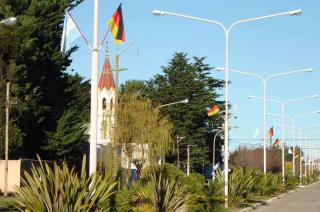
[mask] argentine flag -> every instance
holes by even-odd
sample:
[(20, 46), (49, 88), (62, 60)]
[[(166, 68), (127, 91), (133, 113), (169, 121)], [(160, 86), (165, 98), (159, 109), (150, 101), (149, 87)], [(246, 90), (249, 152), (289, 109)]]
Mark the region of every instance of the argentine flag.
[(81, 36), (81, 35), (75, 23), (67, 11), (66, 13), (64, 23), (61, 45), (61, 52), (64, 53), (69, 50), (72, 46), (71, 45), (77, 38)]

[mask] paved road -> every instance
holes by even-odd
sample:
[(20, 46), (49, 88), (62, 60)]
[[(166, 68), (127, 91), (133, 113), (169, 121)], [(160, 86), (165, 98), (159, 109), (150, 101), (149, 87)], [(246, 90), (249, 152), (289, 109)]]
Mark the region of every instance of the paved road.
[(299, 190), (286, 196), (282, 199), (276, 200), (265, 206), (262, 206), (256, 210), (253, 211), (256, 212), (320, 212), (320, 183), (316, 183), (309, 187), (306, 187)]

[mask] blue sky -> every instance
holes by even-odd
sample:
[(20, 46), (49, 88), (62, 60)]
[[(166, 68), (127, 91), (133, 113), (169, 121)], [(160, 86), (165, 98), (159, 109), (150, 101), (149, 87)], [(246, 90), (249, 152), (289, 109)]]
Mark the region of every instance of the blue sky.
[[(216, 20), (228, 25), (234, 21), (296, 9), (303, 9), (302, 15), (296, 17), (285, 16), (238, 25), (231, 33), (230, 42), (230, 68), (256, 73), (266, 76), (272, 74), (304, 68), (314, 67), (316, 71), (311, 74), (297, 74), (271, 80), (267, 90), (267, 96), (282, 101), (307, 95), (320, 94), (320, 88), (319, 84), (320, 74), (319, 54), (320, 50), (320, 2), (312, 0), (270, 0), (266, 1), (250, 0), (226, 0), (222, 1), (214, 0), (204, 0), (200, 1), (192, 0), (185, 1), (177, 0), (126, 0), (120, 1), (100, 0), (99, 35), (100, 41), (107, 29), (107, 22), (121, 1), (122, 3), (127, 42), (117, 48), (111, 40), (108, 47), (111, 55), (122, 50), (132, 43), (136, 44), (121, 57), (121, 66), (129, 69), (120, 74), (120, 83), (134, 79), (148, 80), (154, 75), (161, 72), (160, 66), (164, 66), (176, 51), (182, 51), (187, 53), (191, 56), (207, 56), (206, 62), (215, 67), (224, 67), (225, 41), (224, 33), (218, 26), (171, 16), (155, 17), (151, 14), (153, 9), (158, 9)], [(229, 79), (233, 82), (230, 86), (230, 101), (232, 105), (237, 105), (234, 112), (238, 118), (233, 123), (241, 128), (230, 131), (231, 138), (244, 139), (248, 138), (249, 142), (256, 143), (260, 141), (251, 140), (257, 128), (262, 134), (262, 101), (248, 100), (247, 95), (262, 96), (262, 83), (256, 79), (232, 73)], [(92, 42), (92, 33), (93, 1), (86, 0), (71, 12), (74, 18), (90, 42)], [(77, 43), (79, 50), (72, 55), (73, 62), (70, 68), (75, 70), (85, 77), (90, 78), (91, 53), (82, 40), (78, 38)], [(294, 103), (287, 107), (286, 114), (292, 116), (306, 112), (320, 110), (320, 99)], [(320, 115), (314, 115), (298, 119), (296, 125), (300, 127), (307, 125), (319, 123)], [(281, 137), (280, 129), (276, 126), (281, 122), (278, 118), (269, 117), (267, 127), (274, 126), (275, 137)], [(280, 106), (270, 103), (267, 108), (268, 112), (280, 113)], [(213, 71), (212, 76), (217, 78), (224, 79), (224, 74)], [(100, 67), (102, 66), (105, 48), (100, 51)], [(320, 127), (306, 130), (306, 134), (319, 131)], [(286, 138), (291, 138), (291, 133), (286, 133)], [(312, 137), (319, 138), (320, 134)], [(112, 40), (109, 34), (108, 39)], [(233, 147), (237, 144), (233, 143)]]

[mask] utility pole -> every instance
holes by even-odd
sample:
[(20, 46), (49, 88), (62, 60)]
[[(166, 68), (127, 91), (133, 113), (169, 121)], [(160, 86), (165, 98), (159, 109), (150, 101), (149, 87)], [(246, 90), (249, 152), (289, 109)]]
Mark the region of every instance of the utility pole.
[(129, 49), (135, 45), (135, 43), (131, 43), (131, 45), (130, 45), (121, 52), (120, 53), (115, 55), (115, 64), (116, 68), (112, 71), (115, 71), (115, 78), (116, 94), (116, 99), (117, 99), (119, 83), (119, 71), (123, 71), (128, 70), (124, 68), (120, 68), (120, 56)]
[(179, 142), (186, 137), (179, 137), (177, 134), (177, 168), (180, 169), (180, 162), (179, 147)]
[(5, 173), (4, 196), (7, 196), (8, 194), (8, 151), (9, 133), (9, 102), (10, 104), (9, 96), (9, 92), (10, 84), (11, 83), (7, 82), (6, 95), (6, 118), (5, 135)]
[(8, 194), (8, 157), (9, 135), (9, 111), (10, 105), (16, 104), (16, 101), (10, 101), (10, 84), (11, 83), (7, 82), (6, 93), (6, 116), (5, 133), (5, 172), (4, 189), (4, 196), (7, 196)]
[(190, 173), (190, 147), (194, 146), (193, 147), (198, 146), (196, 145), (187, 145), (187, 177)]

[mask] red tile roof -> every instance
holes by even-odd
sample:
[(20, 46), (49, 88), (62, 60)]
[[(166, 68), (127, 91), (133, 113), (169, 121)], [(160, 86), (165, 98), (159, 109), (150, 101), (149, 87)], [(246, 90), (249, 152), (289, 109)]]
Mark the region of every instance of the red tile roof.
[(110, 61), (108, 55), (105, 59), (102, 71), (100, 78), (99, 85), (98, 83), (98, 88), (101, 89), (106, 88), (108, 90), (112, 88), (115, 88), (115, 85), (111, 69)]

